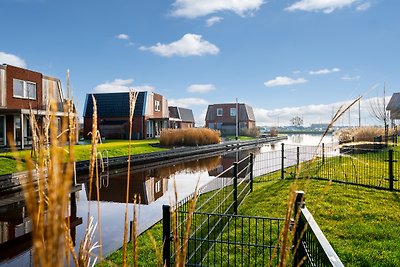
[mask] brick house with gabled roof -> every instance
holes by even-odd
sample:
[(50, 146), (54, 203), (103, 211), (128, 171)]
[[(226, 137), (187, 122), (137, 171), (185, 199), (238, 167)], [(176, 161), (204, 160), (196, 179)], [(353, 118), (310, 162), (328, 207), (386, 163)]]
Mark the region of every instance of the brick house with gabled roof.
[(192, 110), (190, 109), (179, 107), (170, 106), (169, 109), (169, 128), (176, 129), (194, 128), (195, 126), (195, 122)]
[[(220, 130), (222, 135), (234, 135), (236, 132), (236, 128), (237, 126), (239, 131), (246, 130), (256, 127), (256, 122), (254, 114), (252, 107), (246, 104), (242, 103), (224, 103), (222, 104), (217, 104), (209, 105), (207, 111), (205, 121), (207, 128), (213, 129)], [(236, 112), (238, 108), (239, 112)], [(238, 115), (238, 118), (235, 116)]]
[[(84, 137), (89, 139), (88, 135), (92, 129), (93, 105), (92, 95), (96, 100), (97, 106), (98, 128), (102, 137), (113, 139), (129, 139), (129, 119), (130, 103), (129, 92), (120, 92), (116, 93), (103, 93), (87, 94), (84, 110)], [(161, 95), (151, 92), (143, 91), (138, 93), (134, 109), (132, 131), (132, 139), (140, 139), (153, 138), (159, 136), (163, 128), (168, 128), (168, 104), (166, 99)]]
[[(30, 122), (30, 115), (31, 109), (35, 117), (40, 128), (47, 112), (46, 109), (51, 94), (56, 103), (57, 109), (55, 113), (58, 119), (59, 130), (61, 129), (62, 117), (68, 116), (68, 112), (64, 112), (64, 106), (69, 100), (64, 98), (60, 80), (56, 78), (50, 77), (38, 72), (10, 65), (4, 64), (0, 66), (0, 147), (9, 146), (13, 141), (18, 148), (24, 148), (32, 144), (32, 132)], [(9, 140), (10, 137), (14, 140)], [(76, 116), (75, 112), (73, 115)]]

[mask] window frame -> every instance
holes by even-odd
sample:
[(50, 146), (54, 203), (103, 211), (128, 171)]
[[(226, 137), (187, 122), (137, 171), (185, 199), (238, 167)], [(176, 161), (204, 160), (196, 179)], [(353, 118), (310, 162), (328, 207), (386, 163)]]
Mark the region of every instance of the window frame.
[(223, 115), (223, 108), (217, 108), (216, 111), (218, 117), (222, 117)]
[[(13, 97), (15, 98), (26, 99), (37, 100), (37, 83), (29, 81), (13, 78)], [(21, 83), (22, 85), (22, 93), (21, 95), (14, 93), (16, 92), (15, 87), (15, 83), (16, 81)], [(32, 85), (34, 89), (34, 91), (32, 90), (29, 89), (31, 88), (27, 85)], [(35, 93), (33, 94), (31, 92), (31, 91)], [(30, 96), (33, 95), (34, 95), (35, 96)]]
[[(230, 108), (230, 116), (232, 117), (236, 117), (237, 116), (237, 112), (236, 108)], [(234, 110), (234, 115), (233, 113)]]
[(160, 107), (160, 101), (159, 100), (155, 100), (155, 111), (160, 111), (161, 110)]

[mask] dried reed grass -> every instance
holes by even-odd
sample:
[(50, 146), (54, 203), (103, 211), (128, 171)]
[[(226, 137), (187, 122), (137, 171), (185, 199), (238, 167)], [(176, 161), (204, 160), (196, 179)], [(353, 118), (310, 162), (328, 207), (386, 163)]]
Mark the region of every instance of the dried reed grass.
[(165, 147), (178, 146), (194, 146), (212, 144), (216, 144), (221, 141), (220, 137), (220, 133), (219, 131), (206, 128), (189, 128), (187, 129), (165, 129), (161, 132), (160, 139), (160, 145)]

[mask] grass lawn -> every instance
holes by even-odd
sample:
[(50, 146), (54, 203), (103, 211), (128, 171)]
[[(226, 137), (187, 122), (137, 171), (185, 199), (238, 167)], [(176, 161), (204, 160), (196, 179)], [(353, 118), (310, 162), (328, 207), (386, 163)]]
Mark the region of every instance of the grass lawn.
[[(253, 140), (256, 139), (256, 138), (248, 136), (238, 136), (238, 140), (243, 141)], [(225, 140), (228, 141), (236, 140), (236, 136), (232, 135), (228, 135), (230, 136), (225, 136)]]
[[(327, 181), (308, 180), (305, 185), (307, 207), (311, 212), (325, 235), (341, 259), (345, 266), (400, 266), (400, 194), (384, 191), (334, 183), (330, 185)], [(254, 191), (245, 200), (239, 209), (239, 214), (263, 216), (268, 217), (283, 217), (286, 210), (289, 186), (293, 180), (260, 181), (254, 183)], [(157, 259), (154, 249), (146, 233), (139, 237), (139, 266), (155, 266)], [(158, 223), (148, 231), (155, 237), (159, 250), (162, 246), (162, 224)], [(120, 265), (122, 252), (118, 251), (106, 258), (115, 264)], [(129, 243), (129, 252), (132, 249)]]
[[(107, 140), (103, 143), (98, 145), (97, 150), (100, 151), (107, 150), (109, 157), (124, 156), (128, 155), (128, 140)], [(159, 151), (166, 150), (165, 148), (161, 148), (153, 146), (159, 143), (159, 139), (152, 139), (148, 140), (132, 140), (132, 149), (131, 154), (141, 154)], [(9, 152), (0, 153), (0, 175), (5, 174), (12, 173), (17, 171), (16, 165), (16, 161), (14, 160), (13, 153)], [(85, 145), (74, 145), (74, 156), (77, 161), (88, 160), (90, 157), (90, 151), (91, 147), (90, 143)], [(23, 150), (17, 152), (18, 157), (23, 158), (27, 155), (30, 155), (31, 150)], [(25, 164), (22, 164), (23, 169), (25, 168)]]

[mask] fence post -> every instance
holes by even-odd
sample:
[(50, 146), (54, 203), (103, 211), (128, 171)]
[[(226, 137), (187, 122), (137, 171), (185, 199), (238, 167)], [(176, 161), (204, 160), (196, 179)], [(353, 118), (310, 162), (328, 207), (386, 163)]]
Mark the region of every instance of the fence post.
[(163, 265), (169, 267), (170, 265), (170, 256), (171, 258), (170, 252), (171, 254), (170, 248), (171, 250), (170, 244), (171, 234), (170, 223), (171, 219), (170, 210), (170, 206), (168, 205), (164, 205), (162, 206), (163, 214)]
[(297, 168), (299, 166), (300, 162), (300, 147), (297, 147), (296, 151), (297, 159)]
[(253, 190), (253, 181), (254, 175), (253, 171), (254, 159), (254, 153), (250, 153), (250, 192), (254, 191)]
[(296, 191), (296, 199), (294, 205), (294, 219), (296, 227), (296, 232), (294, 236), (293, 243), (294, 247), (297, 247), (297, 251), (294, 251), (294, 255), (293, 266), (296, 267), (298, 266), (305, 255), (304, 251), (301, 245), (300, 240), (302, 237), (301, 235), (303, 234), (304, 224), (301, 218), (301, 208), (303, 208), (305, 204), (304, 198), (305, 194), (304, 191)]
[(233, 183), (234, 189), (233, 193), (234, 201), (233, 205), (234, 209), (234, 214), (237, 214), (238, 204), (237, 196), (238, 190), (237, 192), (238, 182), (238, 162), (234, 162), (234, 179)]
[(322, 144), (322, 164), (326, 163), (325, 162), (325, 146), (323, 142)]
[(285, 173), (284, 168), (284, 143), (281, 143), (281, 179), (284, 179), (284, 171)]
[(392, 191), (393, 191), (394, 181), (393, 163), (394, 162), (393, 159), (393, 150), (391, 149), (387, 152), (389, 152), (389, 161), (388, 159), (389, 165), (389, 190)]

